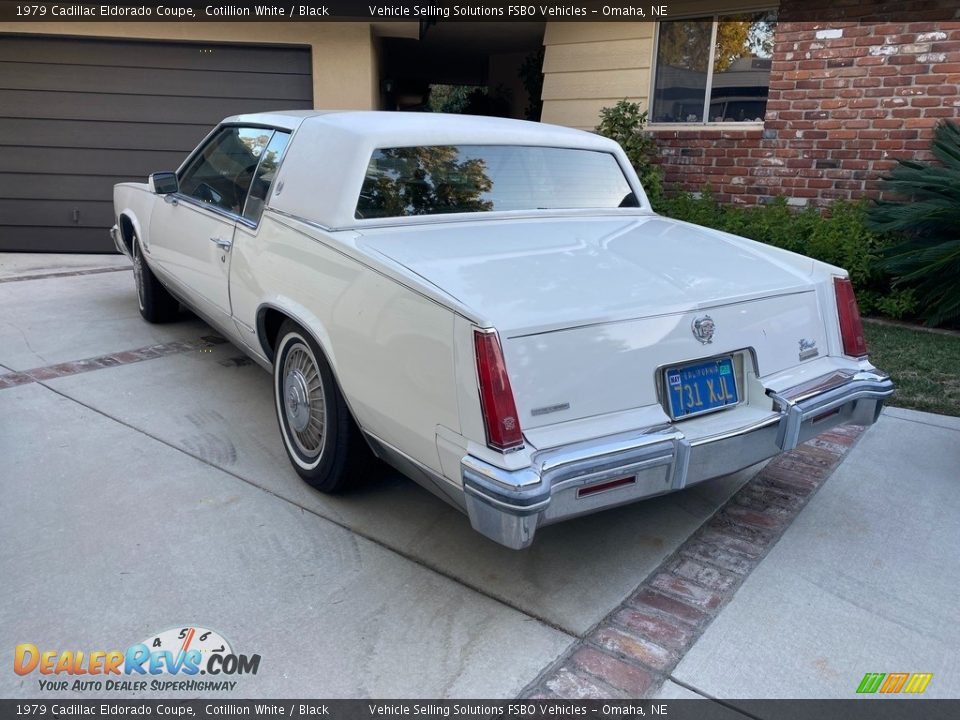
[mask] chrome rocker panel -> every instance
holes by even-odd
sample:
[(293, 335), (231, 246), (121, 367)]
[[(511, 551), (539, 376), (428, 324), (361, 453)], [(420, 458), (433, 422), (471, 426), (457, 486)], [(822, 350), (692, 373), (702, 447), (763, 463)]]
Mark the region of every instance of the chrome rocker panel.
[[(886, 399), (894, 392), (894, 384), (883, 371), (838, 371), (778, 393), (768, 392), (774, 404), (770, 417), (752, 425), (709, 437), (688, 439), (678, 427), (670, 425), (617, 435), (535, 453), (530, 467), (514, 471), (504, 470), (469, 455), (462, 459), (461, 469), (466, 508), (473, 528), (500, 544), (517, 550), (531, 545), (537, 527), (681, 489), (700, 481), (729, 474), (789, 450), (840, 423), (868, 425), (875, 423)], [(631, 484), (580, 497), (577, 490), (588, 485), (633, 476)]]

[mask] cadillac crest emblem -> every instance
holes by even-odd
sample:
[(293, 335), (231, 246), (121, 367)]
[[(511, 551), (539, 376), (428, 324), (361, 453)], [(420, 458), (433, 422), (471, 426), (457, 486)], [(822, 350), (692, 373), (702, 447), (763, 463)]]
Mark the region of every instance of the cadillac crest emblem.
[(715, 331), (715, 323), (709, 315), (704, 316), (695, 318), (692, 323), (692, 331), (697, 340), (704, 344), (710, 344)]

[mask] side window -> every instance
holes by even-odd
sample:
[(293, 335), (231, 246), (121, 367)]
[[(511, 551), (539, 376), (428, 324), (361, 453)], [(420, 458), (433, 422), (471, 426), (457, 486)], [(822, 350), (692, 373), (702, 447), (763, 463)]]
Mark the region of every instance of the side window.
[(258, 223), (289, 139), (289, 133), (277, 131), (269, 142), (262, 154), (259, 166), (251, 186), (243, 213), (244, 218), (254, 223)]
[(180, 192), (195, 199), (232, 213), (239, 215), (244, 207), (246, 196), (260, 159), (273, 134), (273, 130), (257, 128), (225, 127), (214, 136), (191, 161), (180, 176)]

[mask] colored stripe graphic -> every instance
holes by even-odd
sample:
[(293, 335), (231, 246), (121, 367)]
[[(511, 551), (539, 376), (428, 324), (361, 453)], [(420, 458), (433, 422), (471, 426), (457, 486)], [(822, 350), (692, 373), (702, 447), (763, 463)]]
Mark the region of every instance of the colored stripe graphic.
[(909, 673), (890, 673), (878, 692), (882, 693), (899, 693), (909, 676)]
[(903, 692), (908, 693), (923, 693), (933, 676), (933, 673), (914, 673), (908, 682)]
[(866, 673), (857, 689), (856, 693), (875, 693), (886, 675), (883, 673)]
[(907, 693), (916, 694), (923, 693), (933, 677), (933, 673), (866, 673), (856, 691), (859, 694), (870, 694), (877, 693), (888, 694)]

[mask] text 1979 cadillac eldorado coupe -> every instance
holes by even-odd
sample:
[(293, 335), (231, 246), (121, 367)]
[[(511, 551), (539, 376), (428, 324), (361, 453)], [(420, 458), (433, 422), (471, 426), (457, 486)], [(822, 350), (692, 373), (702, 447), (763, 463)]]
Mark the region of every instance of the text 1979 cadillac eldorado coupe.
[(116, 185), (114, 244), (133, 261), (141, 313), (150, 322), (171, 320), (183, 302), (272, 372), (277, 416), (285, 448), (296, 471), (319, 491), (338, 491), (357, 473), (358, 463), (373, 453), (468, 514), (474, 529), (511, 549), (528, 546), (543, 525), (680, 489), (758, 463), (842, 422), (872, 424), (894, 388), (889, 378), (869, 363), (853, 289), (844, 270), (752, 241), (655, 215), (622, 149), (615, 142), (585, 132), (529, 122), (430, 114), (298, 111), (230, 117), (213, 130), (176, 172), (155, 172), (147, 182)]

